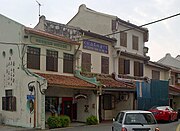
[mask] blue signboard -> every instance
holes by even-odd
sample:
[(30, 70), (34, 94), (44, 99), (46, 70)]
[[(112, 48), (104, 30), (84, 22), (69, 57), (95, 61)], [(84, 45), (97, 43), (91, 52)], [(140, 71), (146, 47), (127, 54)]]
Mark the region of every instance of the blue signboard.
[(103, 44), (96, 42), (95, 42), (88, 40), (83, 40), (83, 48), (86, 49), (95, 51), (108, 54), (108, 45)]
[(34, 100), (35, 99), (34, 95), (27, 95), (27, 100)]

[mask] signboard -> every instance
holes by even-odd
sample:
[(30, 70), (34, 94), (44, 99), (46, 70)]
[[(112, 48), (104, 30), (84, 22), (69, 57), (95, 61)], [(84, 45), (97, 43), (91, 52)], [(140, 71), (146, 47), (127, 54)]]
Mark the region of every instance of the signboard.
[(27, 100), (34, 100), (35, 99), (34, 95), (27, 95)]
[(96, 42), (95, 42), (88, 40), (83, 40), (83, 48), (86, 49), (99, 52), (102, 53), (108, 54), (108, 45), (103, 44)]
[(71, 49), (71, 45), (70, 45), (66, 43), (53, 41), (51, 40), (39, 37), (32, 36), (31, 35), (30, 40), (32, 43), (44, 45), (49, 46), (53, 46), (61, 49), (70, 51)]

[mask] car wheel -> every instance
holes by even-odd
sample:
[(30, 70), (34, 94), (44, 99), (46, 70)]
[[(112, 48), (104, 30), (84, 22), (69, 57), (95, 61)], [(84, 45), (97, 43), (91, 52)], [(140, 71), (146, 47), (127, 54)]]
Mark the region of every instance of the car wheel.
[(176, 121), (178, 121), (178, 115), (175, 120)]
[(169, 120), (168, 121), (169, 123), (172, 122), (171, 117), (171, 115), (169, 115)]

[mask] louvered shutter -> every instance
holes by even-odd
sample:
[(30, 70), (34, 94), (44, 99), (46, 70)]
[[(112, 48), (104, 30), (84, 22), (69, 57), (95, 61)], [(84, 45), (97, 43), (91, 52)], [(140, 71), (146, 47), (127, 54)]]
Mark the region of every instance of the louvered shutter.
[(125, 66), (125, 70), (124, 68), (125, 72), (123, 73), (127, 74), (130, 74), (130, 60), (124, 60)]
[(124, 74), (124, 67), (125, 69), (124, 64), (124, 59), (123, 58), (119, 58), (119, 74)]

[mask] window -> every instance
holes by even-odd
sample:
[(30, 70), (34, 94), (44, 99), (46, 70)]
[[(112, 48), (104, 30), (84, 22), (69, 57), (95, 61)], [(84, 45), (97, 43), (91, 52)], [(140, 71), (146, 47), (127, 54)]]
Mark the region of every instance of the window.
[(5, 90), (5, 95), (7, 96), (3, 97), (2, 98), (2, 110), (12, 111), (16, 111), (16, 96), (15, 98), (12, 94), (12, 90)]
[(116, 20), (112, 20), (112, 31), (117, 31), (117, 24)]
[(175, 76), (171, 75), (170, 84), (170, 85), (174, 85), (175, 83)]
[(101, 59), (101, 73), (108, 74), (109, 74), (109, 58), (107, 57), (102, 56)]
[(119, 58), (119, 74), (130, 74), (130, 60), (125, 59), (123, 58)]
[(134, 124), (132, 125), (136, 125), (140, 123), (141, 123), (145, 125), (157, 124), (156, 123), (156, 122), (152, 114), (150, 113), (127, 113), (126, 116), (124, 124), (130, 125)]
[(157, 80), (161, 79), (160, 78), (160, 71), (158, 71), (152, 70), (152, 79)]
[(58, 70), (58, 52), (57, 51), (47, 50), (46, 61), (46, 70), (49, 71), (53, 71), (57, 72)]
[(115, 97), (110, 94), (104, 94), (103, 97), (103, 109), (106, 110), (111, 110), (115, 108)]
[(119, 122), (120, 123), (122, 123), (124, 116), (124, 112), (121, 112), (116, 116), (115, 120)]
[(40, 69), (40, 48), (37, 48), (28, 46), (27, 49), (27, 68), (34, 69)]
[(91, 72), (91, 54), (85, 53), (83, 51), (82, 56), (82, 71), (89, 72)]
[(121, 32), (120, 35), (120, 45), (126, 47), (127, 47), (127, 33), (125, 32)]
[(134, 36), (133, 34), (132, 38), (132, 42), (133, 46), (132, 44), (134, 50), (138, 50), (139, 46), (138, 48), (138, 41), (139, 41), (137, 36)]
[(143, 63), (137, 62), (139, 61), (134, 61), (134, 76), (143, 76)]
[(64, 53), (63, 66), (63, 72), (66, 73), (73, 73), (73, 55), (71, 54)]

